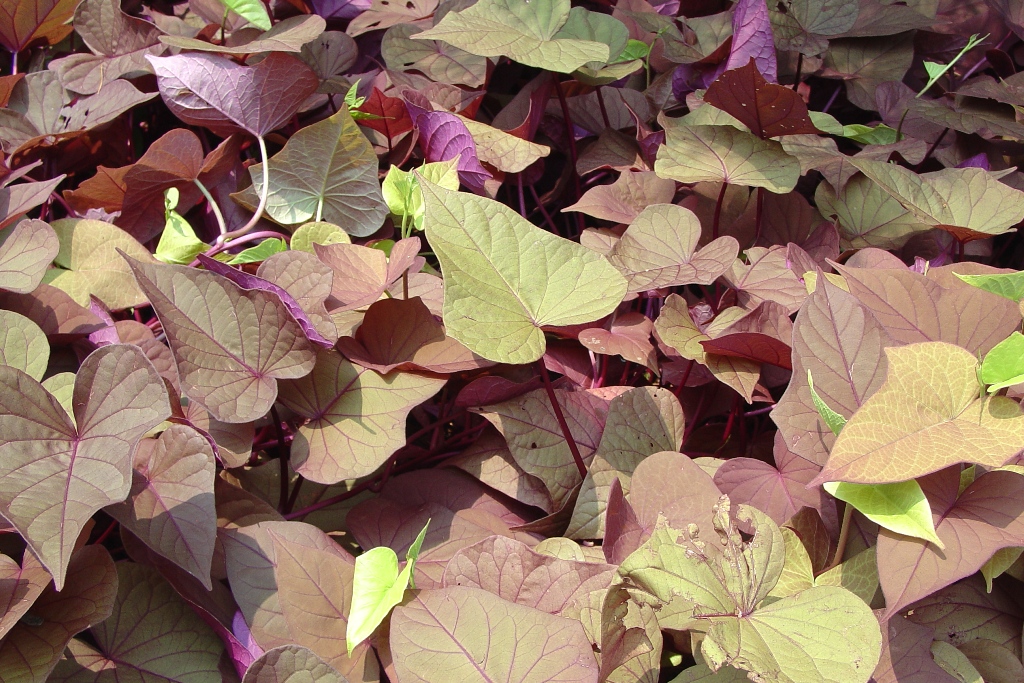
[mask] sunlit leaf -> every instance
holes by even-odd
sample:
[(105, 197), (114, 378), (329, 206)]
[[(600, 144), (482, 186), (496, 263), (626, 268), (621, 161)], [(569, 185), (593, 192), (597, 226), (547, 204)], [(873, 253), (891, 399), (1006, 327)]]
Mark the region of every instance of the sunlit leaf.
[(582, 40), (560, 31), (571, 15), (569, 0), (535, 0), (529, 4), (523, 0), (483, 0), (466, 9), (450, 12), (434, 27), (413, 37), (419, 40), (441, 40), (472, 54), (488, 57), (505, 56), (527, 65), (562, 73), (569, 73), (589, 62), (607, 62), (611, 56), (607, 45), (593, 40)]
[(312, 254), (314, 253), (313, 244), (320, 244), (324, 245), (340, 243), (351, 244), (351, 239), (341, 227), (327, 222), (313, 222), (304, 224), (294, 230), (289, 244), (291, 250), (302, 251)]
[(428, 239), (439, 260), (445, 277), (444, 321), (448, 334), (482, 357), (500, 362), (529, 363), (541, 357), (546, 347), (541, 326), (579, 324), (599, 319), (616, 308), (626, 291), (626, 282), (603, 256), (529, 224), (509, 207), (488, 199), (450, 191), (421, 181), (426, 214), (424, 223)]
[(264, 31), (270, 30), (271, 26), (271, 22), (265, 6), (261, 0), (217, 0), (224, 6), (226, 11), (231, 11), (245, 19), (254, 26)]
[(985, 356), (981, 366), (981, 381), (989, 386), (988, 393), (994, 393), (1003, 388), (1024, 382), (1024, 335), (1015, 331), (1008, 338), (991, 349)]
[(828, 44), (827, 38), (844, 34), (854, 26), (860, 9), (859, 3), (852, 3), (841, 0), (787, 0), (770, 11), (773, 35), (780, 50), (796, 50), (805, 55), (814, 56), (824, 51)]
[(288, 250), (288, 246), (282, 239), (274, 238), (270, 238), (262, 241), (257, 245), (246, 249), (233, 256), (228, 264), (234, 265), (263, 262), (271, 256)]
[(180, 192), (174, 187), (167, 189), (165, 193), (165, 226), (153, 256), (164, 263), (184, 265), (190, 264), (198, 254), (208, 250), (210, 246), (199, 240), (190, 224), (176, 210)]
[(52, 228), (46, 223), (36, 220), (24, 220), (12, 228), (6, 228), (0, 235), (0, 289), (23, 294), (30, 292), (42, 281), (45, 272), (59, 251), (59, 242)]
[(979, 398), (978, 361), (967, 350), (942, 342), (924, 342), (886, 350), (888, 370), (885, 382), (853, 415), (837, 439), (822, 473), (815, 483), (838, 480), (864, 484), (898, 482), (918, 477), (959, 462), (977, 462), (991, 466), (1001, 465), (1019, 451), (1024, 434), (1024, 416), (1016, 402), (1000, 397)]
[[(214, 417), (224, 422), (247, 422), (263, 417), (277, 397), (277, 380), (301, 377), (309, 373), (315, 360), (314, 350), (299, 325), (276, 294), (260, 290), (245, 290), (220, 275), (188, 267), (145, 263), (128, 259), (137, 280), (159, 316), (177, 364), (184, 393), (208, 409)], [(257, 344), (247, 343), (251, 334), (256, 336)]]
[[(22, 534), (55, 579), (55, 584), (61, 588), (78, 534), (96, 511), (107, 505), (125, 500), (131, 485), (132, 456), (139, 438), (170, 414), (166, 391), (154, 368), (138, 347), (126, 345), (110, 345), (93, 352), (80, 366), (74, 387), (74, 420), (37, 381), (15, 368), (0, 365), (0, 428), (0, 513)], [(27, 441), (37, 444), (30, 449), (22, 445)]]
[(67, 24), (73, 13), (77, 4), (76, 0), (29, 0), (6, 5), (0, 13), (0, 41), (6, 50), (12, 53), (18, 53), (35, 40), (40, 39), (50, 45), (57, 43), (69, 34), (72, 29)]
[(904, 535), (921, 538), (943, 548), (943, 543), (935, 534), (930, 505), (916, 480), (884, 484), (854, 484), (842, 482), (831, 482), (824, 484), (824, 488), (833, 496), (850, 504), (869, 519), (882, 527)]
[(297, 645), (286, 645), (269, 650), (252, 664), (245, 673), (242, 683), (348, 683), (345, 679), (332, 667), (307, 648)]
[(777, 193), (789, 192), (794, 188), (800, 175), (800, 165), (796, 158), (788, 155), (777, 141), (760, 139), (750, 133), (728, 126), (690, 126), (672, 123), (663, 118), (666, 131), (666, 143), (658, 148), (655, 170), (660, 176), (682, 182), (725, 182), (730, 184), (764, 188)]
[(424, 164), (414, 172), (404, 171), (397, 166), (391, 166), (381, 185), (383, 197), (391, 213), (399, 218), (404, 226), (407, 219), (411, 219), (413, 225), (418, 231), (422, 229), (424, 217), (423, 199), (417, 176), (446, 189), (455, 191), (459, 189), (459, 180), (456, 168), (457, 160), (446, 161)]
[(1016, 272), (987, 275), (965, 274), (956, 273), (957, 277), (968, 284), (1016, 302), (1024, 298), (1024, 272)]
[[(269, 215), (282, 224), (291, 225), (321, 220), (338, 225), (354, 236), (368, 236), (379, 228), (386, 212), (377, 177), (377, 160), (369, 143), (346, 111), (340, 111), (329, 118), (305, 127), (290, 137), (284, 148), (269, 160), (269, 192), (266, 210)], [(249, 168), (255, 193), (262, 193), (263, 173), (262, 163)]]
[(31, 320), (16, 312), (0, 309), (0, 365), (13, 367), (25, 373), (38, 381), (42, 381), (50, 355), (49, 344), (43, 331)]
[[(326, 22), (320, 17), (315, 15), (299, 15), (284, 19), (250, 41), (238, 44), (231, 41), (227, 44), (217, 44), (181, 35), (161, 36), (160, 42), (166, 45), (200, 51), (236, 55), (244, 55), (270, 51), (296, 53), (325, 33)], [(263, 4), (258, 0), (242, 0), (245, 4)]]
[[(60, 244), (60, 251), (54, 259), (54, 264), (74, 278), (81, 278), (88, 288), (88, 292), (98, 298), (112, 310), (120, 310), (146, 303), (147, 299), (136, 283), (128, 266), (118, 253), (119, 250), (138, 260), (152, 260), (148, 250), (130, 235), (112, 224), (88, 219), (61, 219), (51, 224)], [(64, 290), (65, 273), (59, 273), (54, 277), (48, 277), (48, 283)]]

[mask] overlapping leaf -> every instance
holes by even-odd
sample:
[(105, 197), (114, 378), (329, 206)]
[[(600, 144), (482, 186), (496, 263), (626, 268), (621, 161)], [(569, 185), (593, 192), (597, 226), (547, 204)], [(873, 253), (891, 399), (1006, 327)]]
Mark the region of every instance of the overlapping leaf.
[(159, 316), (175, 358), (185, 394), (205, 406), (215, 418), (224, 422), (247, 422), (263, 417), (277, 397), (277, 380), (301, 377), (309, 373), (315, 361), (315, 353), (301, 328), (276, 294), (261, 290), (245, 290), (220, 275), (187, 267), (146, 263), (127, 259), (137, 280)]
[(0, 289), (22, 294), (30, 292), (41, 282), (47, 268), (59, 252), (59, 242), (52, 228), (46, 223), (36, 220), (24, 220), (12, 228), (7, 228), (0, 235)]
[(765, 139), (786, 135), (808, 134), (813, 135), (820, 133), (809, 117), (806, 105), (793, 89), (774, 84), (768, 83), (758, 70), (752, 57), (746, 65), (725, 72), (708, 87), (704, 97), (704, 102), (719, 108), (737, 119), (759, 138)]
[(602, 256), (529, 224), (521, 216), (498, 202), (421, 183), (426, 213), (425, 229), (445, 276), (444, 321), (448, 334), (482, 357), (499, 362), (528, 363), (541, 358), (546, 347), (542, 325), (569, 325), (594, 321), (613, 311), (626, 292), (626, 282)]
[[(0, 513), (21, 533), (54, 578), (55, 586), (62, 587), (75, 542), (91, 516), (103, 506), (124, 500), (131, 486), (132, 456), (139, 438), (170, 414), (166, 392), (159, 375), (139, 348), (126, 345), (109, 345), (94, 352), (84, 361), (75, 381), (73, 418), (39, 383), (18, 369), (0, 365), (0, 380), (5, 388), (0, 393), (0, 454)], [(36, 444), (26, 449), (25, 442)]]
[(308, 681), (312, 683), (346, 683), (345, 679), (332, 667), (307, 648), (297, 645), (286, 645), (268, 651), (251, 665), (243, 678), (243, 683), (296, 683)]

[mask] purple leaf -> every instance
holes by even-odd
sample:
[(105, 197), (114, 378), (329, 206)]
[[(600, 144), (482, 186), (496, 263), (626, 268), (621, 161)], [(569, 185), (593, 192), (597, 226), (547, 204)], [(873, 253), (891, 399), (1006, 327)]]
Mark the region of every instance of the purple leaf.
[(965, 159), (956, 166), (956, 168), (980, 168), (986, 170), (990, 170), (990, 165), (989, 160), (986, 154), (983, 152)]
[(420, 136), (419, 143), (427, 162), (447, 161), (459, 156), (457, 168), (461, 182), (476, 192), (482, 192), (486, 180), (493, 176), (480, 164), (477, 154), (475, 141), (464, 123), (454, 114), (444, 111), (428, 111), (407, 100), (407, 107)]
[(312, 5), (314, 13), (326, 19), (351, 19), (358, 16), (366, 10), (370, 8), (371, 4), (370, 0), (312, 0)]
[(767, 81), (777, 83), (778, 71), (774, 40), (768, 11), (765, 0), (739, 0), (734, 9), (733, 22), (733, 40), (730, 54), (726, 64), (726, 70), (744, 67), (752, 57), (758, 69)]
[(268, 57), (254, 66), (243, 66), (227, 58), (209, 54), (191, 53), (165, 57), (146, 56), (155, 70), (161, 95), (170, 110), (185, 123), (206, 127), (224, 138), (240, 129), (256, 136), (262, 136), (278, 128), (288, 121), (319, 85), (319, 80), (313, 71), (302, 61), (285, 53), (271, 52)]
[(260, 277), (242, 271), (203, 255), (199, 255), (198, 259), (207, 270), (226, 277), (245, 290), (258, 290), (270, 292), (276, 294), (302, 329), (306, 337), (312, 342), (324, 348), (330, 348), (335, 345), (317, 331), (312, 321), (299, 304), (285, 289)]

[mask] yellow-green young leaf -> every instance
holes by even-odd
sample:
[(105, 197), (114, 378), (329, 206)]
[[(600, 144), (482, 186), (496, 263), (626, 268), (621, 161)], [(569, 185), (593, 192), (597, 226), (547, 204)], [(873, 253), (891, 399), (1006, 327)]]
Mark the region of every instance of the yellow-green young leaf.
[(466, 9), (447, 13), (435, 27), (411, 37), (418, 40), (441, 40), (472, 54), (487, 57), (506, 56), (515, 61), (531, 66), (561, 73), (569, 73), (590, 62), (608, 63), (610, 57), (608, 44), (589, 40), (580, 40), (571, 33), (560, 31), (570, 17), (570, 0), (482, 0)]
[(10, 366), (22, 371), (38, 381), (42, 380), (49, 360), (50, 349), (48, 341), (42, 330), (32, 320), (12, 311), (0, 309), (0, 365)]
[(346, 645), (351, 658), (354, 647), (370, 636), (387, 616), (393, 607), (401, 602), (407, 587), (415, 588), (412, 573), (430, 522), (429, 518), (407, 552), (406, 566), (399, 572), (397, 555), (391, 547), (382, 546), (370, 549), (356, 558), (352, 588), (352, 596), (346, 631)]
[(244, 250), (230, 259), (228, 263), (234, 265), (241, 264), (262, 262), (274, 254), (289, 250), (288, 246), (282, 239), (276, 238), (272, 238), (263, 240), (257, 245)]
[(989, 386), (987, 391), (991, 394), (1003, 388), (1024, 382), (1024, 335), (1015, 331), (1006, 339), (995, 346), (986, 354), (981, 367), (981, 381)]
[(978, 362), (968, 350), (943, 342), (923, 342), (886, 349), (888, 368), (885, 382), (854, 414), (838, 437), (822, 472), (811, 484), (839, 481), (859, 483), (890, 483), (913, 479), (961, 462), (997, 467), (1017, 453), (1024, 442), (1024, 420), (1019, 403), (1004, 397), (982, 397), (978, 376)]
[(165, 227), (158, 243), (155, 255), (156, 259), (165, 263), (184, 265), (191, 263), (199, 253), (206, 251), (209, 247), (197, 237), (191, 225), (175, 210), (179, 200), (179, 192), (177, 188), (169, 188), (165, 193)]
[(798, 160), (784, 151), (780, 143), (774, 140), (761, 140), (751, 133), (728, 126), (691, 126), (675, 123), (663, 116), (658, 118), (665, 128), (666, 141), (658, 150), (654, 170), (659, 176), (686, 183), (706, 182), (725, 182), (730, 184), (765, 188), (776, 193), (786, 193), (793, 190), (800, 175), (800, 165)]
[(808, 387), (813, 404), (819, 415), (833, 433), (834, 435), (838, 436), (847, 422), (846, 418), (833, 410), (824, 402), (814, 389), (812, 373), (808, 368), (807, 377)]
[(825, 490), (835, 497), (848, 503), (872, 521), (894, 532), (932, 542), (940, 548), (945, 548), (935, 532), (930, 504), (916, 480), (884, 484), (855, 484), (843, 482), (829, 482), (824, 485)]
[(879, 578), (875, 546), (872, 546), (814, 578), (817, 586), (837, 586), (847, 589), (862, 599), (865, 603), (870, 604), (879, 588)]
[(61, 246), (54, 262), (61, 270), (48, 283), (65, 290), (63, 283), (66, 277), (78, 281), (112, 310), (120, 310), (145, 303), (147, 299), (136, 283), (127, 265), (117, 252), (118, 248), (138, 260), (152, 261), (150, 254), (136, 239), (117, 226), (102, 221), (86, 219), (61, 219), (51, 224)]
[(616, 308), (628, 289), (623, 276), (600, 254), (531, 225), (517, 213), (501, 203), (478, 196), (450, 191), (421, 180), (425, 209), (424, 225), (429, 242), (440, 262), (445, 281), (443, 315), (447, 334), (488, 360), (514, 364), (530, 363), (543, 356), (546, 346), (542, 325), (564, 326), (589, 322), (602, 318)]
[(970, 239), (975, 232), (983, 236), (1003, 234), (1024, 218), (1024, 193), (1000, 182), (994, 174), (978, 168), (949, 168), (926, 174), (918, 174), (911, 170), (894, 164), (851, 157), (849, 161), (923, 222), (943, 228), (963, 240)]
[(299, 227), (293, 232), (290, 242), (290, 249), (296, 251), (302, 251), (315, 254), (313, 244), (329, 245), (338, 243), (351, 244), (351, 237), (339, 226), (325, 222), (310, 222)]
[(539, 159), (550, 155), (550, 147), (525, 140), (499, 129), (462, 116), (457, 117), (463, 121), (474, 140), (479, 160), (485, 162), (506, 173), (519, 173)]
[(1014, 301), (1020, 301), (1024, 296), (1024, 271), (1014, 273), (1005, 273), (990, 275), (967, 275), (955, 273), (958, 278), (971, 285)]
[(392, 165), (382, 184), (382, 193), (390, 212), (401, 220), (404, 227), (407, 219), (411, 219), (413, 227), (422, 231), (424, 216), (423, 200), (416, 174), (436, 185), (454, 191), (459, 189), (460, 182), (457, 171), (458, 157), (447, 161), (426, 163), (414, 172), (401, 170), (398, 166)]
[(264, 31), (269, 31), (271, 28), (271, 21), (265, 6), (261, 0), (220, 0), (221, 4), (228, 10), (232, 11), (245, 19), (254, 26)]
[(1016, 563), (1024, 552), (1024, 548), (1020, 547), (1007, 547), (996, 551), (990, 559), (981, 567), (980, 571), (986, 582), (987, 591), (991, 594), (993, 587), (993, 579), (1003, 574)]

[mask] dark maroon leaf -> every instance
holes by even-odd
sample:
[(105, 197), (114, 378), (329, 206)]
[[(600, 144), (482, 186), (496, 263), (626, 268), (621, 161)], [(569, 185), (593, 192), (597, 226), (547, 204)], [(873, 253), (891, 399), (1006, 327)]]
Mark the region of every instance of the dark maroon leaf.
[(743, 67), (725, 71), (707, 90), (704, 97), (705, 102), (725, 111), (741, 121), (756, 135), (763, 139), (786, 135), (805, 134), (815, 135), (821, 133), (810, 120), (806, 106), (800, 97), (793, 89), (767, 82), (758, 70), (752, 57)]

